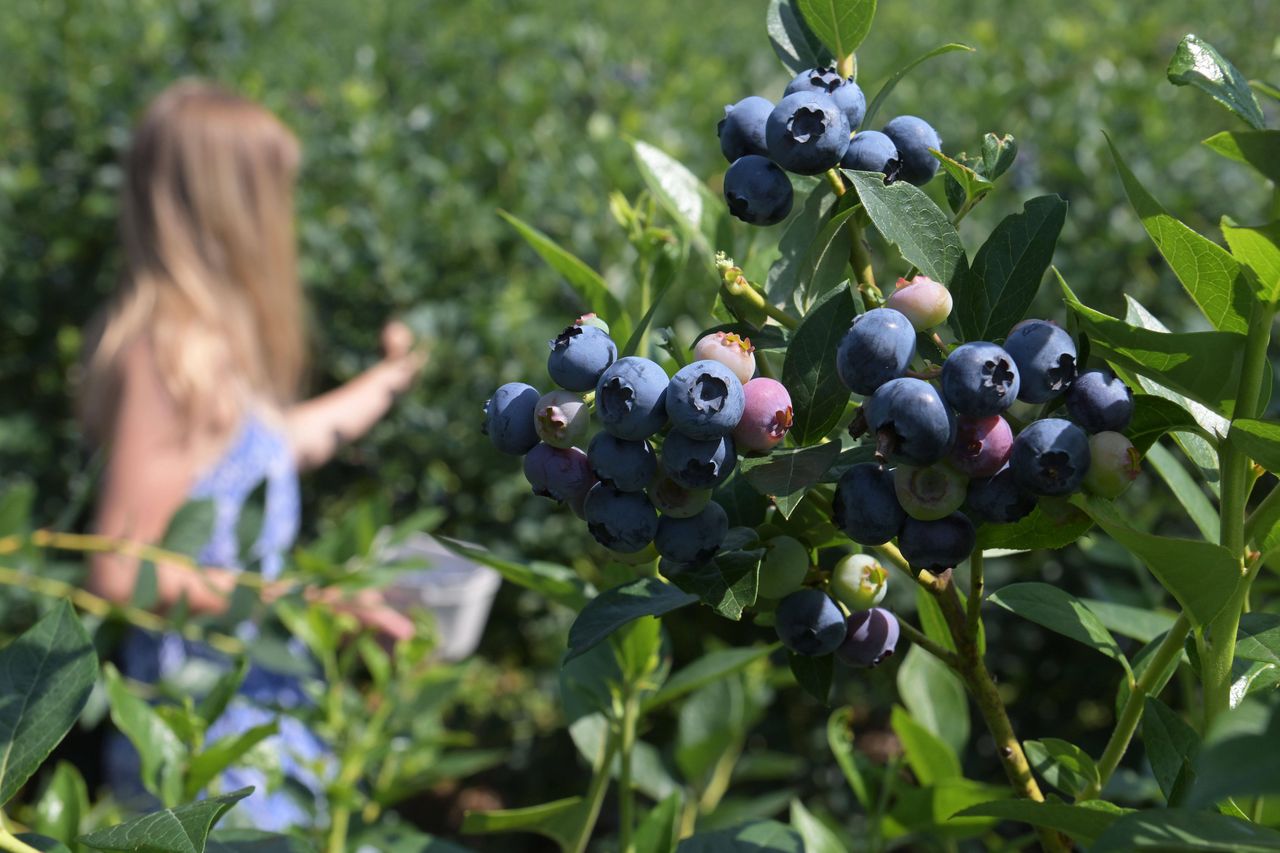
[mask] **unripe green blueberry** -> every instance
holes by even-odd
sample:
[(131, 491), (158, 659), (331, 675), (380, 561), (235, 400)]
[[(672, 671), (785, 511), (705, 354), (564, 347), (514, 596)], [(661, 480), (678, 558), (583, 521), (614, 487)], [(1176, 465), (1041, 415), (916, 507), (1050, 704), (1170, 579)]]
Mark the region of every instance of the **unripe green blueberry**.
[(1091, 493), (1104, 498), (1115, 498), (1126, 490), (1140, 472), (1140, 455), (1127, 437), (1118, 432), (1104, 431), (1095, 434), (1089, 438), (1091, 462), (1084, 479), (1084, 486)]
[(810, 568), (810, 559), (808, 550), (802, 543), (792, 537), (783, 535), (769, 540), (765, 543), (766, 553), (759, 572), (758, 596), (771, 599), (779, 599), (798, 589), (803, 582)]
[(580, 395), (568, 391), (559, 390), (546, 393), (537, 401), (534, 412), (534, 422), (538, 436), (548, 445), (560, 448), (568, 448), (573, 446), (585, 437), (589, 425), (590, 413)]
[(910, 517), (927, 521), (943, 518), (960, 508), (965, 499), (968, 482), (966, 477), (944, 463), (923, 467), (900, 465), (894, 470), (894, 483), (895, 493), (902, 508)]
[(719, 331), (705, 336), (698, 340), (694, 347), (693, 356), (695, 360), (711, 360), (719, 362), (729, 368), (744, 385), (754, 376), (756, 364), (753, 347), (749, 338), (743, 337), (735, 333)]
[(689, 518), (698, 514), (711, 501), (712, 489), (689, 490), (672, 481), (660, 467), (653, 482), (647, 490), (648, 497), (656, 509), (664, 515), (679, 518)]
[(629, 553), (605, 549), (612, 559), (624, 564), (634, 566), (646, 564), (660, 558), (655, 545), (651, 542), (638, 552)]
[(888, 572), (872, 555), (859, 553), (846, 556), (836, 566), (831, 574), (830, 588), (833, 595), (852, 612), (870, 609), (882, 601), (887, 591)]
[(949, 290), (943, 285), (923, 275), (917, 275), (909, 282), (905, 279), (899, 278), (894, 292), (887, 297), (885, 307), (894, 309), (905, 315), (917, 331), (926, 331), (946, 321), (952, 310), (953, 300)]

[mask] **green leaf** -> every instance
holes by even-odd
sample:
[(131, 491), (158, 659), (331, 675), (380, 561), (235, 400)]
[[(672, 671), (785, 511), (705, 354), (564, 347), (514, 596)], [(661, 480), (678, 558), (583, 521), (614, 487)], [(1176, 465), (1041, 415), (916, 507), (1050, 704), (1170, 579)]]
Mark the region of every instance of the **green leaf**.
[(69, 603), (63, 599), (30, 628), (0, 651), (0, 807), (8, 802), (23, 786), (72, 727), (86, 703), (96, 677), (97, 657), (91, 640)]
[(1194, 764), (1200, 747), (1200, 739), (1195, 730), (1165, 704), (1153, 696), (1148, 696), (1145, 701), (1142, 723), (1142, 738), (1155, 778), (1168, 803), (1173, 804), (1179, 803), (1195, 780)]
[(1126, 853), (1133, 850), (1187, 851), (1228, 850), (1234, 853), (1273, 853), (1280, 850), (1280, 832), (1244, 820), (1206, 811), (1173, 808), (1144, 810), (1122, 816), (1098, 837), (1089, 853)]
[(979, 804), (961, 811), (957, 816), (985, 816), (1023, 822), (1031, 825), (1050, 828), (1064, 833), (1085, 844), (1091, 844), (1127, 810), (1111, 810), (1080, 805), (1069, 805), (1051, 802), (1036, 802), (1025, 799), (1008, 799)]
[(112, 719), (116, 726), (130, 741), (138, 752), (141, 760), (141, 776), (144, 786), (164, 802), (177, 803), (181, 798), (181, 771), (187, 756), (187, 750), (178, 736), (150, 704), (129, 691), (122, 677), (111, 663), (104, 665), (102, 670)]
[(1211, 541), (1218, 537), (1220, 526), (1218, 514), (1198, 481), (1192, 477), (1173, 454), (1158, 442), (1148, 448), (1145, 459), (1169, 487), (1170, 491), (1206, 540)]
[(670, 794), (656, 804), (637, 825), (634, 838), (636, 850), (657, 853), (670, 853), (674, 851), (679, 837), (679, 822), (683, 801), (683, 795), (678, 791)]
[(594, 819), (595, 815), (590, 803), (580, 796), (576, 796), (534, 806), (523, 808), (475, 812), (471, 811), (466, 812), (461, 826), (461, 834), (490, 834), (512, 832), (531, 832), (550, 838), (564, 849), (570, 849), (580, 835), (586, 823)]
[(1094, 353), (1120, 366), (1147, 377), (1157, 383), (1200, 402), (1221, 414), (1229, 413), (1233, 410), (1245, 340), (1242, 334), (1224, 331), (1181, 333), (1159, 332), (1129, 324), (1083, 305), (1059, 275), (1058, 279), (1067, 305), (1075, 314), (1081, 330), (1088, 335)]
[(643, 705), (643, 712), (647, 713), (666, 705), (709, 683), (726, 677), (741, 670), (779, 648), (779, 643), (765, 645), (727, 648), (708, 653), (682, 668), (668, 679), (659, 691), (647, 699)]
[(804, 20), (837, 60), (852, 55), (870, 30), (876, 9), (876, 0), (796, 0), (796, 4)]
[[(314, 853), (314, 848), (302, 839), (293, 836), (246, 829), (225, 829), (212, 832), (207, 840), (206, 853)], [(440, 847), (431, 845), (429, 836), (421, 836), (429, 840), (427, 845), (415, 844), (419, 839), (413, 839), (414, 846), (386, 843), (379, 847), (380, 853), (466, 853), (462, 848), (446, 846)], [(398, 834), (404, 833), (404, 827), (397, 826)], [(383, 837), (390, 835), (395, 830), (388, 830)]]
[(1208, 94), (1256, 130), (1265, 127), (1265, 119), (1256, 98), (1243, 74), (1210, 44), (1193, 34), (1187, 34), (1176, 48), (1167, 70), (1168, 79), (1176, 85), (1192, 85)]
[(238, 692), (248, 672), (249, 666), (249, 657), (239, 657), (231, 668), (219, 677), (207, 694), (196, 705), (196, 711), (207, 727), (220, 717), (231, 700)]
[(951, 183), (948, 184), (948, 201), (953, 211), (957, 211), (966, 204), (971, 206), (977, 203), (994, 188), (994, 184), (983, 175), (966, 165), (934, 149), (929, 150), (939, 161), (958, 192), (956, 197), (952, 198)]
[(846, 853), (845, 846), (834, 832), (805, 808), (799, 799), (793, 799), (790, 808), (790, 825), (802, 837), (804, 853)]
[(711, 683), (690, 695), (679, 708), (674, 759), (686, 782), (696, 791), (704, 790), (711, 783), (717, 768), (726, 757), (739, 751), (748, 719), (748, 701), (740, 678), (729, 678)]
[(897, 685), (901, 699), (914, 720), (943, 741), (958, 755), (965, 750), (970, 732), (968, 701), (964, 686), (957, 675), (945, 664), (918, 646), (911, 645), (897, 672)]
[(1213, 326), (1220, 331), (1246, 332), (1253, 299), (1251, 285), (1239, 264), (1225, 249), (1198, 233), (1167, 213), (1157, 200), (1148, 193), (1124, 162), (1109, 136), (1107, 142), (1131, 204), (1154, 243), (1186, 290)]
[(244, 757), (246, 753), (258, 744), (277, 733), (279, 729), (278, 722), (272, 721), (217, 740), (191, 759), (185, 782), (184, 795), (188, 798), (194, 798), (223, 771)]
[(1049, 784), (1073, 797), (1077, 797), (1085, 790), (1098, 781), (1099, 773), (1095, 763), (1082, 749), (1064, 740), (1053, 738), (1045, 738), (1040, 740), (1028, 740), (1023, 743), (1028, 760), (1032, 766)]
[(827, 725), (827, 742), (832, 753), (841, 769), (850, 788), (861, 806), (867, 810), (872, 809), (872, 802), (867, 784), (858, 765), (858, 755), (854, 748), (855, 737), (853, 727), (854, 708), (850, 707), (837, 708), (829, 717)]
[(933, 786), (919, 787), (900, 785), (895, 788), (895, 801), (886, 818), (886, 834), (899, 835), (904, 833), (913, 833), (928, 838), (969, 838), (984, 834), (992, 828), (994, 821), (975, 817), (957, 817), (957, 813), (969, 807), (1008, 794), (1007, 788), (998, 787), (962, 778), (945, 779)]
[(770, 496), (788, 495), (808, 488), (822, 481), (824, 476), (841, 454), (840, 442), (832, 441), (807, 447), (776, 450), (768, 456), (746, 457), (739, 462), (739, 469), (748, 482), (762, 494)]
[(59, 761), (49, 782), (34, 808), (34, 819), (31, 824), (31, 829), (38, 833), (69, 844), (79, 835), (81, 822), (90, 811), (90, 801), (86, 783), (78, 770), (70, 763)]
[[(1273, 305), (1280, 297), (1280, 220), (1257, 226), (1238, 226), (1227, 217), (1223, 217), (1220, 227), (1234, 257), (1254, 272), (1257, 282), (1256, 294), (1261, 301)], [(1280, 147), (1280, 137), (1275, 141)]]
[(824, 67), (833, 64), (833, 58), (822, 42), (807, 25), (796, 8), (795, 0), (771, 0), (768, 9), (766, 23), (770, 43), (781, 62), (793, 75), (810, 68)]
[(1153, 394), (1134, 393), (1134, 413), (1129, 425), (1124, 432), (1141, 454), (1145, 455), (1147, 451), (1162, 435), (1177, 431), (1199, 433), (1204, 430), (1190, 413), (1176, 402), (1165, 397)]
[(982, 174), (992, 181), (996, 180), (1010, 168), (1016, 159), (1018, 148), (1015, 138), (1010, 134), (999, 136), (993, 133), (985, 133), (982, 150)]
[(1276, 664), (1280, 664), (1280, 614), (1259, 612), (1242, 614), (1237, 636), (1236, 656), (1250, 660)]
[(761, 548), (747, 551), (734, 551), (722, 552), (706, 565), (690, 568), (680, 572), (670, 579), (679, 588), (696, 596), (723, 616), (734, 621), (741, 619), (743, 610), (755, 603), (758, 585), (759, 564), (766, 551)]
[(829, 706), (834, 666), (834, 655), (828, 654), (819, 657), (789, 653), (789, 667), (797, 682), (806, 692), (825, 706)]
[(568, 643), (569, 649), (565, 662), (573, 659), (607, 638), (615, 631), (633, 620), (646, 616), (658, 616), (697, 602), (698, 596), (684, 592), (659, 578), (647, 577), (638, 579), (606, 591), (590, 601), (578, 614), (569, 630)]
[(1208, 624), (1226, 604), (1234, 593), (1240, 578), (1239, 562), (1222, 546), (1197, 540), (1163, 537), (1137, 531), (1122, 523), (1113, 503), (1101, 499), (1076, 497), (1071, 501), (1083, 509), (1114, 539), (1140, 559), (1180, 604), (1196, 627)]
[(216, 515), (216, 507), (211, 499), (187, 501), (175, 512), (161, 540), (161, 547), (166, 550), (195, 558), (211, 538)]
[(146, 814), (121, 824), (103, 829), (81, 837), (79, 842), (96, 850), (117, 851), (124, 853), (202, 853), (205, 849), (208, 834), (219, 818), (237, 802), (253, 793), (254, 787), (246, 787), (227, 794)]
[(1132, 638), (1144, 643), (1148, 643), (1168, 631), (1175, 621), (1175, 617), (1166, 612), (1112, 602), (1093, 599), (1079, 599), (1084, 605), (1098, 617), (1102, 624), (1113, 633)]
[(1126, 672), (1130, 671), (1128, 662), (1115, 640), (1098, 618), (1083, 602), (1059, 588), (1045, 583), (1030, 582), (1007, 585), (989, 596), (989, 601), (1062, 635), (1089, 646), (1120, 663)]
[(872, 127), (872, 120), (902, 78), (916, 67), (932, 58), (956, 51), (974, 52), (974, 48), (958, 43), (948, 43), (933, 49), (915, 59), (889, 77), (869, 103), (861, 127)]
[[(824, 185), (815, 182), (812, 189), (802, 198), (797, 194), (794, 212), (789, 218), (777, 246), (779, 256), (770, 266), (765, 285), (766, 297), (772, 303), (780, 305), (792, 300), (798, 308), (804, 300), (798, 298), (806, 286), (806, 276), (814, 275), (815, 242), (827, 224), (838, 202), (837, 197), (826, 191)], [(823, 281), (840, 281), (835, 276), (847, 276), (848, 246), (846, 242), (846, 255), (840, 258), (836, 252), (828, 252), (824, 267), (818, 274)], [(765, 327), (780, 331), (780, 327)], [(757, 350), (762, 348), (756, 343)]]
[(15, 837), (20, 841), (43, 853), (70, 853), (70, 848), (58, 840), (36, 833), (19, 833)]
[(891, 713), (891, 725), (901, 744), (907, 763), (921, 785), (933, 785), (942, 780), (962, 777), (962, 770), (958, 757), (950, 745), (913, 719), (904, 708), (895, 705)]
[(1066, 216), (1067, 202), (1055, 195), (1036, 197), (1025, 203), (1022, 212), (1008, 216), (998, 225), (978, 252), (968, 273), (953, 290), (955, 305), (951, 319), (965, 340), (993, 340), (1004, 337), (1010, 328), (1022, 318), (1031, 305), (1050, 262)]
[(1194, 785), (1187, 805), (1209, 808), (1230, 798), (1243, 802), (1252, 798), (1280, 793), (1280, 768), (1275, 761), (1275, 745), (1280, 734), (1280, 716), (1271, 709), (1271, 716), (1262, 732), (1247, 729), (1218, 737), (1216, 730), (1207, 737), (1196, 760)]
[(898, 246), (903, 258), (929, 277), (949, 287), (954, 286), (967, 272), (967, 259), (959, 235), (950, 220), (922, 190), (902, 180), (886, 185), (882, 173), (849, 171), (848, 175), (866, 211), (881, 234), (886, 240)]
[(1255, 131), (1223, 131), (1204, 140), (1203, 144), (1222, 156), (1251, 166), (1264, 176), (1276, 183), (1280, 183), (1280, 159), (1276, 159), (1275, 152), (1280, 146), (1280, 130), (1259, 130)]
[(500, 558), (483, 549), (443, 536), (437, 538), (456, 553), (495, 569), (508, 581), (522, 587), (530, 589), (557, 603), (577, 611), (585, 606), (592, 592), (590, 585), (585, 583), (571, 568), (543, 561), (521, 562)]
[(727, 251), (731, 248), (716, 239), (718, 227), (724, 218), (725, 202), (710, 191), (701, 180), (680, 162), (656, 147), (642, 141), (634, 141), (633, 152), (642, 177), (654, 196), (707, 258), (711, 258), (711, 247), (717, 244)]
[(855, 313), (854, 301), (848, 286), (844, 285), (829, 292), (807, 315), (793, 334), (783, 367), (781, 380), (791, 396), (794, 418), (791, 435), (798, 444), (810, 444), (823, 437), (835, 427), (843, 413), (849, 397), (848, 389), (838, 378), (836, 366), (836, 352), (839, 342), (851, 324)]
[(1236, 447), (1269, 471), (1280, 471), (1280, 424), (1250, 419), (1238, 419), (1231, 422), (1228, 438)]
[(0, 496), (0, 537), (28, 533), (31, 528), (32, 513), (36, 492), (34, 484), (23, 479), (7, 487)]
[(1073, 544), (1094, 525), (1091, 518), (1081, 512), (1048, 513), (1038, 506), (1031, 514), (1016, 522), (1004, 524), (985, 524), (978, 529), (977, 545), (984, 550), (1001, 549), (1013, 550), (1060, 549)]
[(791, 828), (778, 822), (762, 820), (727, 829), (697, 834), (682, 841), (677, 848), (678, 853), (806, 853), (803, 839)]
[(848, 267), (851, 245), (851, 238), (846, 224), (857, 212), (857, 206), (849, 206), (826, 221), (809, 246), (803, 262), (797, 271), (798, 287), (795, 300), (802, 313), (807, 314), (815, 300), (849, 278)]

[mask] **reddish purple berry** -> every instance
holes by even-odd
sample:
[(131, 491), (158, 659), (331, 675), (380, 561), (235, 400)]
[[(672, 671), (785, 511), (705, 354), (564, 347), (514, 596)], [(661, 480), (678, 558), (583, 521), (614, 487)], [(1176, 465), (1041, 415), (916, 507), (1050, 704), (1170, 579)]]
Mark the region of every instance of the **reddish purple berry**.
[(1005, 466), (1012, 448), (1013, 434), (1008, 422), (1000, 415), (983, 418), (957, 418), (956, 440), (950, 455), (950, 462), (956, 470), (970, 478), (985, 478), (992, 477)]
[(924, 331), (935, 327), (946, 321), (952, 310), (953, 300), (949, 290), (943, 285), (923, 275), (917, 275), (909, 282), (905, 279), (899, 278), (894, 292), (889, 295), (884, 306), (898, 311), (907, 317), (916, 331)]
[(540, 442), (525, 457), (523, 466), (525, 475), (535, 494), (568, 504), (575, 514), (581, 517), (586, 496), (597, 481), (586, 454), (578, 448), (557, 448)]
[(742, 417), (732, 434), (736, 445), (740, 450), (767, 452), (783, 440), (793, 423), (793, 413), (790, 396), (785, 386), (773, 379), (761, 377), (749, 381), (743, 387), (746, 403)]
[(837, 659), (849, 665), (859, 667), (875, 667), (895, 652), (900, 632), (900, 626), (895, 616), (887, 610), (878, 607), (853, 613), (847, 619), (846, 637), (836, 651)]

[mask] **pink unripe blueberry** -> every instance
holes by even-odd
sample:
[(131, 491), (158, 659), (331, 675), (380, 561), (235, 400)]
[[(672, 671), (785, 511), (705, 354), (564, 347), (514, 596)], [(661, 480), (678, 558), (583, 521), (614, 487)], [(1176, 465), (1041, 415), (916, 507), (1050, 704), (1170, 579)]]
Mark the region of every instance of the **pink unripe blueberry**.
[(1012, 431), (1007, 421), (999, 415), (983, 418), (957, 417), (956, 439), (951, 452), (950, 460), (953, 467), (969, 478), (988, 478), (998, 473), (1008, 460), (1013, 441)]
[(894, 470), (894, 487), (897, 498), (904, 511), (913, 518), (924, 521), (931, 521), (943, 518), (958, 510), (964, 502), (967, 490), (968, 479), (945, 464), (941, 463), (924, 467), (900, 465)]
[(721, 331), (704, 336), (695, 343), (693, 356), (695, 360), (714, 360), (728, 367), (744, 385), (750, 381), (755, 371), (755, 363), (754, 348), (749, 339), (736, 334)]
[(946, 321), (952, 310), (953, 301), (948, 289), (943, 285), (923, 275), (918, 275), (909, 282), (902, 278), (898, 279), (895, 291), (888, 296), (884, 306), (898, 311), (906, 316), (917, 331), (928, 330)]
[(534, 412), (535, 427), (540, 440), (554, 447), (565, 448), (571, 447), (584, 437), (589, 425), (589, 412), (580, 395), (567, 391), (557, 390), (545, 394), (537, 401)]
[(712, 490), (708, 489), (691, 490), (683, 487), (667, 476), (660, 466), (658, 472), (647, 491), (650, 501), (658, 511), (664, 515), (679, 518), (690, 518), (702, 511), (711, 499)]
[(745, 405), (743, 416), (733, 431), (732, 435), (737, 449), (766, 452), (781, 442), (794, 422), (790, 396), (786, 388), (778, 381), (762, 377), (751, 380), (744, 385)]
[(1084, 486), (1090, 493), (1106, 498), (1115, 498), (1126, 490), (1140, 472), (1141, 456), (1126, 436), (1118, 432), (1104, 431), (1090, 436), (1090, 466), (1084, 478)]
[(524, 473), (535, 494), (566, 503), (581, 518), (586, 495), (597, 481), (591, 469), (586, 453), (576, 447), (558, 448), (540, 442), (526, 455), (523, 465)]
[(773, 537), (765, 543), (766, 553), (760, 568), (758, 586), (758, 595), (770, 599), (780, 599), (800, 588), (810, 568), (810, 559), (808, 549), (799, 541), (788, 535)]
[(835, 567), (831, 575), (830, 588), (834, 597), (852, 611), (866, 610), (875, 606), (882, 601), (887, 591), (888, 572), (872, 555), (859, 553), (846, 556)]

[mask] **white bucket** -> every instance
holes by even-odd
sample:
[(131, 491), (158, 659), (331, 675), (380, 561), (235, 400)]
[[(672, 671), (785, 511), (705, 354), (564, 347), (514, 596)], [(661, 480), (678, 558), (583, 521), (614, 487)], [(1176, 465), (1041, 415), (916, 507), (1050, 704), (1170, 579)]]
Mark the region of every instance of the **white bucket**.
[(401, 611), (419, 608), (431, 609), (435, 619), (438, 635), (437, 655), (445, 661), (456, 661), (470, 656), (479, 644), (496, 593), (501, 583), (501, 576), (497, 571), (456, 554), (426, 533), (418, 533), (385, 550), (385, 562), (430, 562), (430, 568), (406, 570), (397, 575), (396, 580), (384, 591), (388, 602)]

